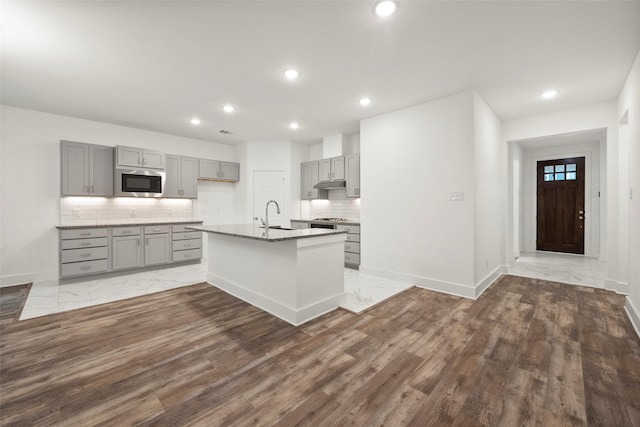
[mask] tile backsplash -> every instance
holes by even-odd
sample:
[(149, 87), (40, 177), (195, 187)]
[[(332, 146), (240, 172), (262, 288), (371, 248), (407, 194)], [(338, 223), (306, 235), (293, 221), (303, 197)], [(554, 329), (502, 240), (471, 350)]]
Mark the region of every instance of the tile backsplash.
[(193, 217), (193, 201), (188, 199), (123, 198), (77, 197), (66, 197), (60, 199), (60, 225), (64, 226), (127, 223), (172, 222), (191, 221)]
[(328, 192), (329, 200), (305, 200), (301, 201), (301, 219), (311, 219), (321, 217), (335, 217), (344, 218), (358, 222), (360, 219), (360, 199), (352, 199), (346, 197), (346, 189), (333, 189)]

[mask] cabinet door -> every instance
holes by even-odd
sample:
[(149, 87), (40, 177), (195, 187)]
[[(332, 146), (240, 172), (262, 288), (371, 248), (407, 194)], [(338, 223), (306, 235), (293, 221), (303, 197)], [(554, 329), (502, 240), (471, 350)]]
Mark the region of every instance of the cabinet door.
[(114, 270), (141, 267), (141, 254), (140, 235), (136, 236), (128, 236), (112, 237), (112, 269)]
[(134, 147), (116, 146), (116, 160), (118, 166), (133, 167), (137, 168), (142, 166), (142, 149)]
[(114, 194), (114, 151), (113, 147), (90, 145), (90, 192), (92, 196), (103, 196), (112, 197)]
[(219, 179), (219, 161), (215, 160), (201, 159), (199, 161), (199, 177), (205, 179)]
[(331, 159), (324, 159), (319, 161), (319, 182), (326, 182), (331, 181)]
[(145, 265), (151, 265), (164, 264), (170, 262), (170, 246), (171, 242), (169, 238), (169, 234), (153, 234), (145, 236), (145, 248), (144, 255)]
[(220, 162), (220, 178), (226, 181), (239, 181), (239, 164), (232, 162)]
[[(194, 158), (182, 157), (180, 160), (180, 181), (181, 197), (197, 199), (197, 178), (198, 160)], [(168, 168), (167, 170), (167, 176), (168, 174)]]
[(61, 141), (61, 195), (66, 196), (74, 196), (89, 195), (89, 190), (90, 182), (89, 177), (90, 173), (89, 152), (90, 148), (90, 144), (79, 143), (68, 141)]
[(352, 198), (360, 198), (360, 154), (353, 154), (351, 155), (347, 155), (345, 159), (346, 165), (346, 179), (347, 197)]
[(165, 153), (160, 151), (154, 150), (150, 150), (146, 149), (142, 151), (142, 164), (144, 168), (155, 169), (165, 169)]
[(345, 159), (344, 155), (339, 157), (331, 158), (331, 180), (345, 180)]
[(163, 197), (180, 197), (180, 156), (168, 155), (166, 157), (166, 178), (164, 186)]
[(319, 190), (312, 187), (319, 182), (319, 161), (312, 161), (312, 162), (301, 163), (301, 176), (302, 180), (301, 185), (301, 199), (314, 199), (318, 198), (319, 194)]

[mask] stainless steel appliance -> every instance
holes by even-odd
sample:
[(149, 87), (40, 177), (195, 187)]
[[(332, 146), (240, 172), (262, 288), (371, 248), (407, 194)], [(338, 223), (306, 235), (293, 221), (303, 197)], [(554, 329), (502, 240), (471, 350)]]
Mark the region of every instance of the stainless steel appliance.
[(319, 228), (332, 229), (336, 229), (339, 222), (347, 222), (350, 220), (343, 218), (324, 217), (326, 218), (314, 218), (310, 224), (310, 228)]
[(122, 197), (162, 197), (166, 178), (166, 173), (162, 171), (149, 170), (143, 169), (115, 169), (115, 196)]

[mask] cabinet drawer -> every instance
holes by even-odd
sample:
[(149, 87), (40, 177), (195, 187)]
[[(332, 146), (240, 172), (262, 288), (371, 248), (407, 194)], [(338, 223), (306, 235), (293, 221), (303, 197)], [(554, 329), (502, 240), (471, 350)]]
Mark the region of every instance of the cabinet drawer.
[(306, 222), (292, 221), (291, 222), (291, 228), (296, 229), (308, 229), (310, 224)]
[(345, 252), (355, 253), (359, 254), (360, 252), (360, 243), (354, 242), (345, 242)]
[(108, 236), (108, 228), (86, 228), (88, 229), (83, 229), (61, 230), (61, 239), (78, 239), (85, 238), (104, 237)]
[(92, 238), (84, 239), (62, 240), (61, 243), (61, 249), (65, 250), (68, 249), (74, 249), (87, 248), (107, 246), (107, 238), (106, 237), (102, 238)]
[(173, 235), (173, 239), (174, 241), (178, 240), (195, 239), (201, 239), (202, 237), (202, 232), (192, 231), (184, 232), (180, 232), (176, 233), (174, 230)]
[(174, 251), (173, 254), (173, 262), (176, 262), (201, 259), (202, 255), (202, 249), (192, 249), (188, 250)]
[(66, 250), (62, 251), (61, 255), (61, 259), (62, 263), (64, 263), (102, 259), (106, 259), (108, 256), (108, 247), (97, 247), (99, 248), (78, 249), (74, 249)]
[(165, 234), (169, 232), (169, 228), (171, 228), (167, 225), (163, 225), (165, 226), (145, 226), (144, 231), (145, 235), (154, 234)]
[(348, 253), (345, 252), (344, 259), (346, 264), (352, 264), (359, 265), (360, 263), (360, 254)]
[(141, 227), (118, 227), (112, 229), (112, 236), (119, 236), (136, 235), (140, 235), (141, 233)]
[(360, 235), (358, 234), (354, 234), (348, 233), (346, 239), (347, 242), (360, 242)]
[(360, 226), (356, 225), (337, 225), (336, 228), (338, 230), (345, 230), (350, 234), (360, 234)]
[(173, 251), (182, 250), (194, 249), (198, 249), (202, 247), (202, 239), (189, 239), (187, 240), (182, 240), (174, 241), (172, 245), (172, 247)]
[(201, 226), (201, 224), (197, 224), (193, 223), (195, 224), (185, 224), (173, 225), (172, 227), (173, 233), (190, 232), (195, 232), (192, 230), (187, 229), (187, 227), (197, 227)]
[(101, 260), (88, 261), (63, 264), (61, 266), (61, 277), (75, 276), (78, 275), (90, 274), (107, 271), (108, 269), (108, 259), (103, 259)]

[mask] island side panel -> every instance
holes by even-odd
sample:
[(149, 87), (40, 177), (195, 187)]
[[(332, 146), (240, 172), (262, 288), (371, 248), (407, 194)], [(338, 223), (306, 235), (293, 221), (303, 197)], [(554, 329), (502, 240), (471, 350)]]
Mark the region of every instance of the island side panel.
[(291, 273), (297, 270), (296, 253), (297, 249), (295, 240), (276, 242), (268, 242), (217, 234), (208, 233), (209, 248), (207, 281), (213, 285), (292, 324), (296, 324), (296, 274)]
[(344, 242), (347, 234), (342, 235), (321, 237), (310, 239), (297, 239), (298, 247), (297, 257), (298, 277), (297, 296), (298, 318), (298, 325), (332, 310), (344, 304), (346, 299), (344, 284)]

